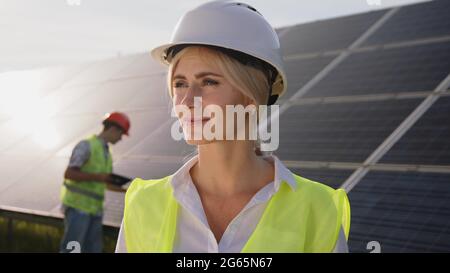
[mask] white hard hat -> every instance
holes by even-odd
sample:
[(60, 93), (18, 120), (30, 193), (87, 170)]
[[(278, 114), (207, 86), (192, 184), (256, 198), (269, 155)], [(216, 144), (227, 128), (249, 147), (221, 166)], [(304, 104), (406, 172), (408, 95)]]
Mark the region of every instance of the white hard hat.
[(151, 51), (151, 55), (158, 61), (164, 64), (168, 65), (172, 56), (169, 51), (175, 46), (192, 45), (203, 45), (214, 46), (244, 53), (270, 64), (278, 72), (271, 87), (271, 94), (268, 104), (272, 104), (287, 90), (287, 80), (278, 37), (275, 31), (261, 14), (255, 9), (247, 4), (228, 0), (220, 0), (206, 3), (184, 14), (178, 22), (172, 35), (171, 42), (156, 48)]

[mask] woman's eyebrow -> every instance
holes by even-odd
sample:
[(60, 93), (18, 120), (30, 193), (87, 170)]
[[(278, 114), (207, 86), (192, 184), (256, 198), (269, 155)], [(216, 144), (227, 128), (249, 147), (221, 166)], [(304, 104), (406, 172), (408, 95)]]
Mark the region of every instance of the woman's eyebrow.
[[(201, 72), (197, 74), (196, 73), (195, 78), (201, 78), (206, 76), (210, 76), (223, 77), (222, 75), (211, 72)], [(178, 79), (185, 79), (187, 78), (183, 75), (178, 74), (173, 77), (173, 80)]]
[(186, 79), (186, 77), (182, 75), (177, 74), (177, 76), (176, 74), (173, 78), (173, 80), (180, 79), (184, 79), (182, 80)]
[(195, 76), (197, 79), (200, 78), (207, 76), (210, 76), (223, 77), (222, 75), (211, 72), (201, 72), (195, 75)]

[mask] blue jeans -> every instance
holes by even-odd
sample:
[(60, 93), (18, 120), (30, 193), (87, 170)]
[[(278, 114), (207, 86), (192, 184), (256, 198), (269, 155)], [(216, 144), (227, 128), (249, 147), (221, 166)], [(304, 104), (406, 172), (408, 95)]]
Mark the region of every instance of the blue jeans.
[(102, 215), (92, 215), (74, 208), (66, 207), (64, 213), (65, 216), (64, 221), (64, 225), (65, 225), (63, 238), (61, 242), (60, 249), (61, 253), (77, 252), (88, 253), (98, 253), (102, 252), (103, 244)]

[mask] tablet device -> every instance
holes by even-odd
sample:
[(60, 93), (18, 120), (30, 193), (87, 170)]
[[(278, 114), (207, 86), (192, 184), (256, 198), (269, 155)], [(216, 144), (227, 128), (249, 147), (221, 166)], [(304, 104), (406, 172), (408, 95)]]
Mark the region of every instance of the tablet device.
[(122, 186), (127, 183), (131, 181), (132, 179), (128, 177), (127, 177), (112, 173), (111, 175), (110, 173), (110, 183), (115, 185), (118, 186)]

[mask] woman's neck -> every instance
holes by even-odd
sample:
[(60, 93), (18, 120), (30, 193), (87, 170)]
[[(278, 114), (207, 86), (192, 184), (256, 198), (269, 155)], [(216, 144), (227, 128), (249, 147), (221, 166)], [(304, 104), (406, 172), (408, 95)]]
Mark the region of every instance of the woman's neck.
[(212, 195), (218, 197), (227, 197), (244, 194), (253, 194), (260, 189), (269, 183), (274, 180), (274, 169), (273, 164), (256, 155), (253, 149), (253, 143), (248, 141), (222, 141), (198, 146), (198, 161), (191, 170), (191, 176), (198, 191), (202, 194)]

